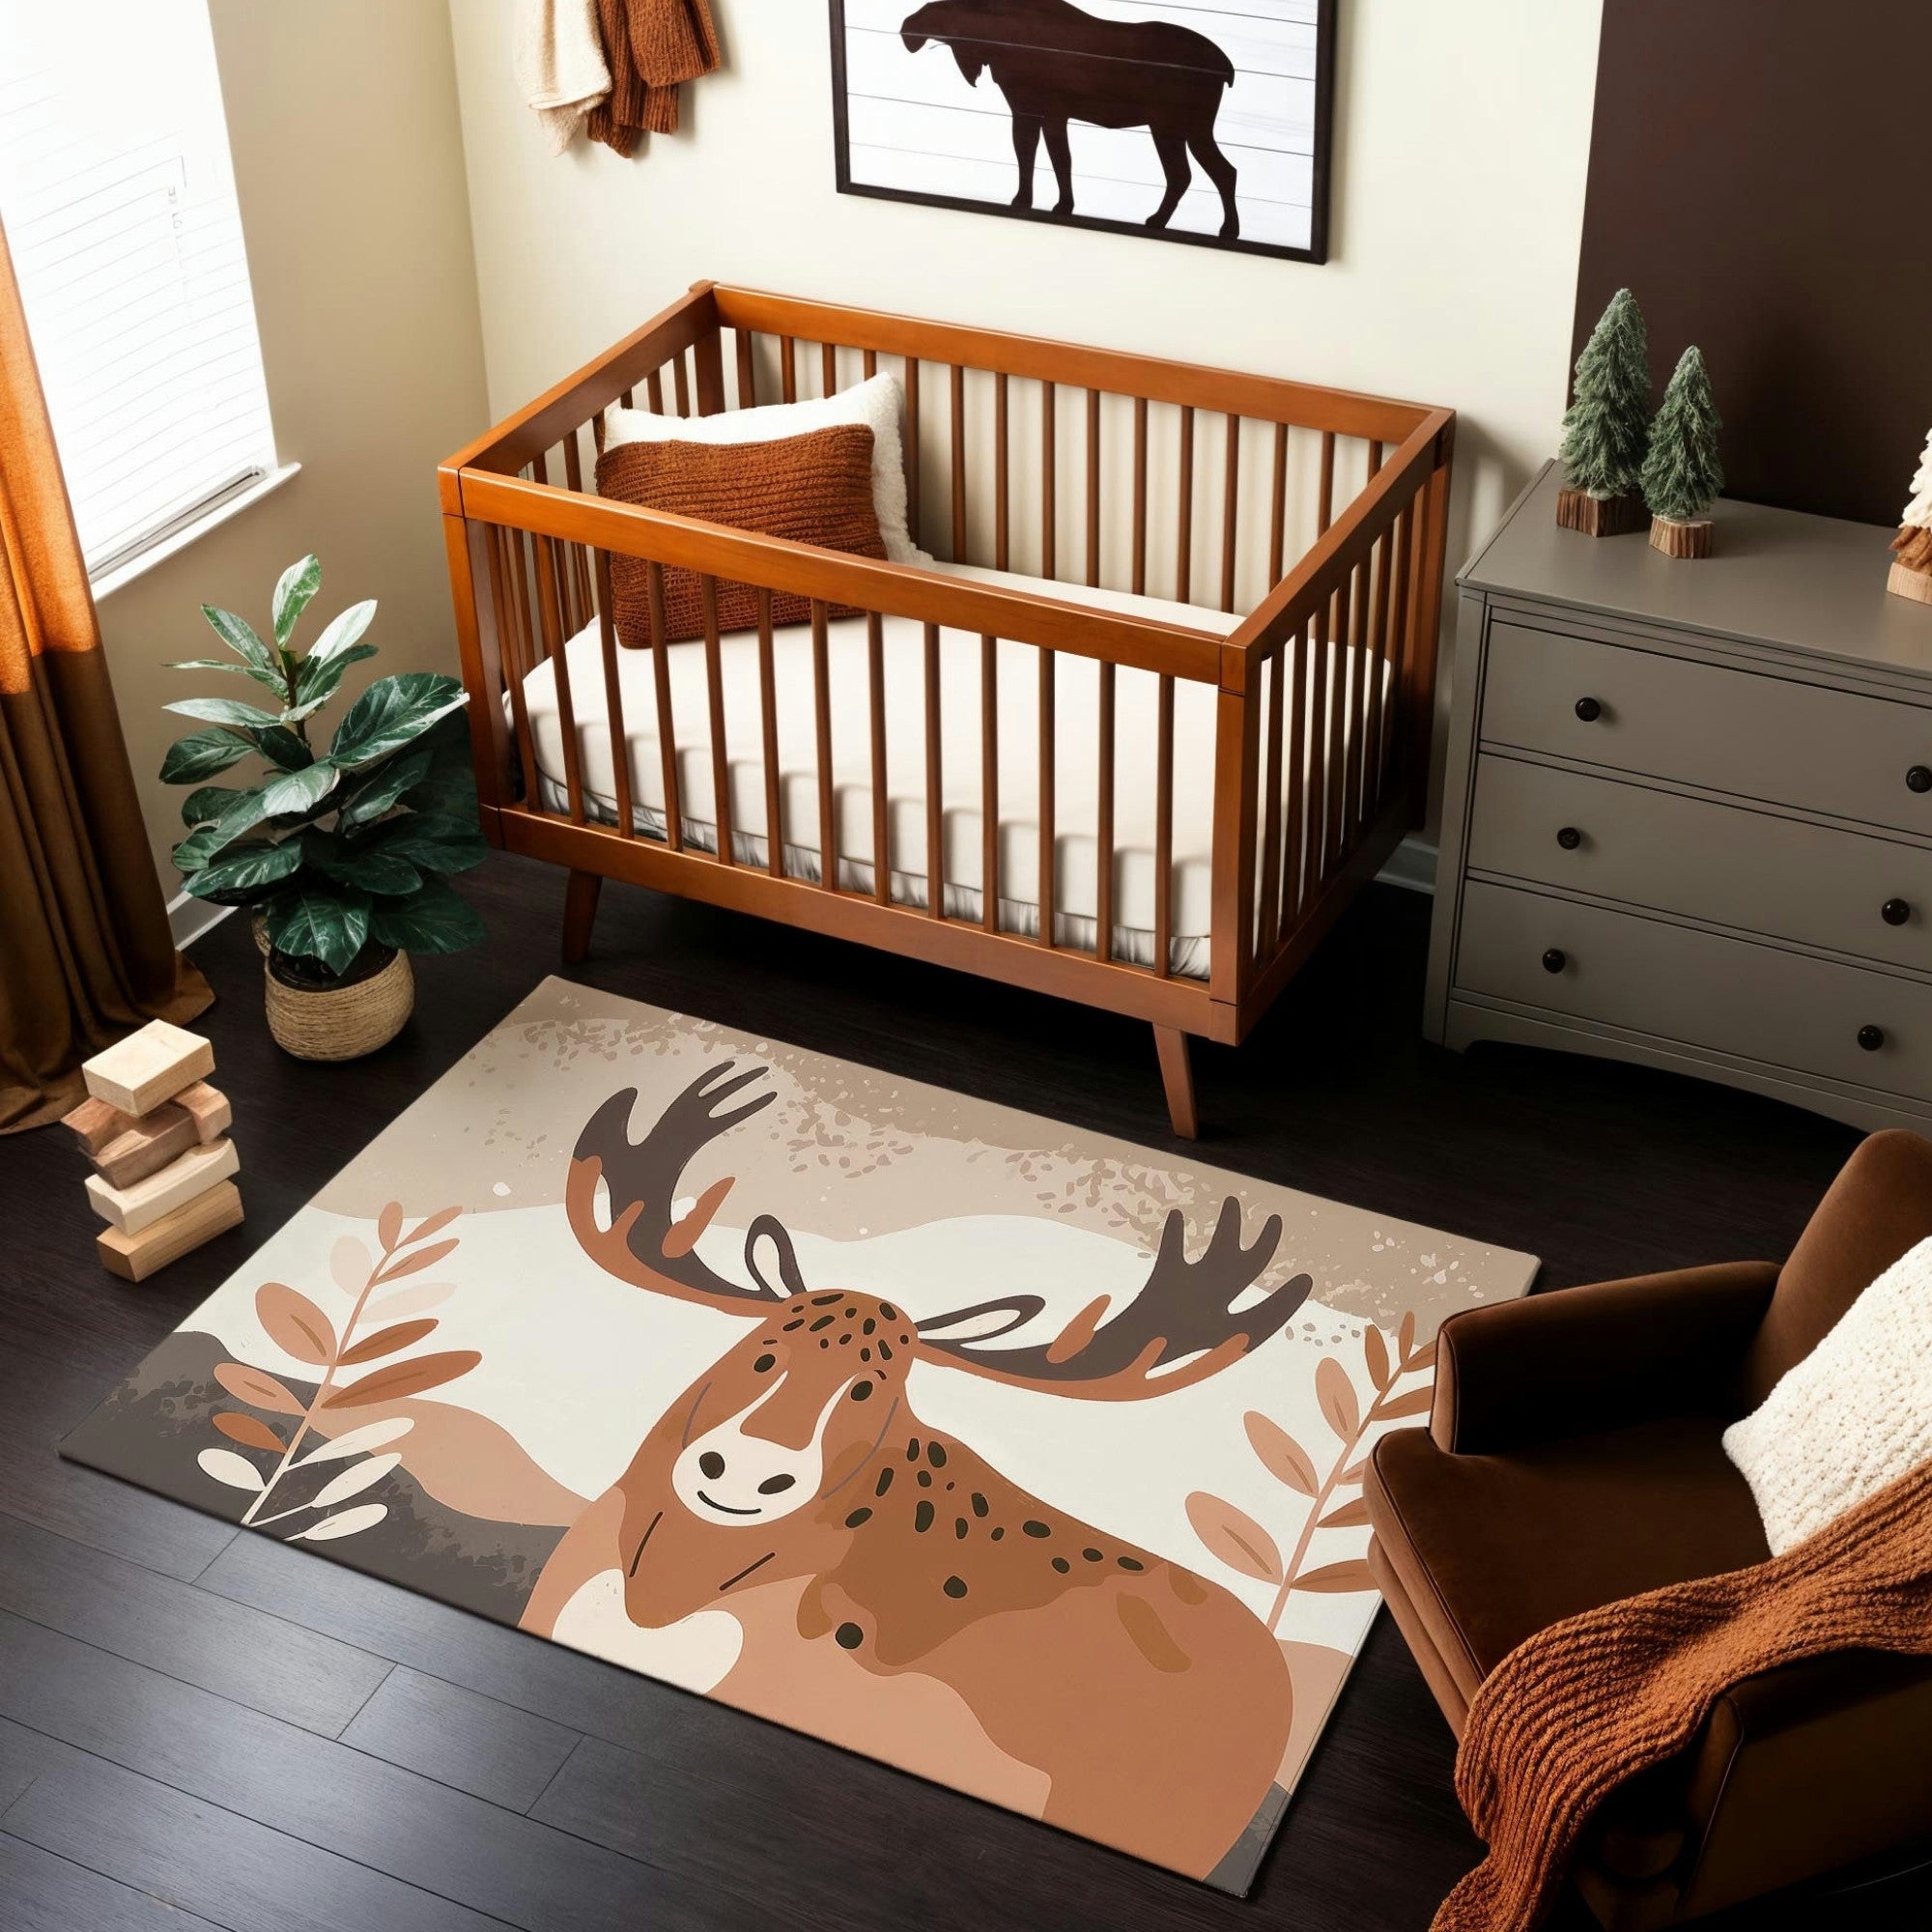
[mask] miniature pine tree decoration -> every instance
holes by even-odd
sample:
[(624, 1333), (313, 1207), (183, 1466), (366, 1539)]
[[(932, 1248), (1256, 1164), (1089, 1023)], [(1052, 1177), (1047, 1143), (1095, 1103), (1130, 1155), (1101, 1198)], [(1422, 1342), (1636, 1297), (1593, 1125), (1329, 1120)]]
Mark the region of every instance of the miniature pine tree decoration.
[(1574, 400), (1565, 417), (1561, 453), (1569, 485), (1559, 496), (1558, 524), (1593, 535), (1612, 535), (1642, 526), (1642, 511), (1638, 492), (1647, 440), (1651, 390), (1647, 332), (1643, 316), (1630, 289), (1623, 289), (1611, 299), (1577, 364)]
[(1706, 557), (1712, 553), (1712, 525), (1704, 515), (1722, 488), (1723, 478), (1717, 446), (1721, 424), (1701, 353), (1694, 345), (1683, 352), (1652, 428), (1641, 476), (1644, 498), (1653, 515), (1652, 546), (1674, 557)]
[(1896, 554), (1889, 579), (1889, 588), (1895, 594), (1932, 604), (1932, 434), (1928, 434), (1925, 449), (1912, 485), (1913, 497), (1903, 512), (1900, 532), (1892, 547)]

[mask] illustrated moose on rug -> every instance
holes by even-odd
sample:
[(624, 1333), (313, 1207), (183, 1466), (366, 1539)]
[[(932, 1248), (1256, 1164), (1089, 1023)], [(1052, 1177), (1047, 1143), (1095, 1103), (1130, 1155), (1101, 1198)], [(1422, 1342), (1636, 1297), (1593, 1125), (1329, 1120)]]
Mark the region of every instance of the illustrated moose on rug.
[(629, 1138), (636, 1090), (613, 1094), (582, 1130), (568, 1176), (565, 1209), (576, 1239), (602, 1269), (639, 1290), (762, 1318), (651, 1427), (624, 1474), (576, 1520), (547, 1561), (522, 1619), (523, 1628), (566, 1640), (579, 1598), (617, 1572), (629, 1623), (660, 1631), (728, 1601), (746, 1634), (728, 1694), (862, 1747), (1083, 1833), (1204, 1877), (1228, 1854), (1268, 1795), (1287, 1742), (1293, 1700), (1283, 1654), (1265, 1626), (1231, 1593), (1042, 1502), (913, 1409), (908, 1378), (914, 1362), (1087, 1400), (1153, 1398), (1210, 1377), (1282, 1329), (1311, 1293), (1305, 1273), (1234, 1313), (1276, 1255), (1283, 1225), (1276, 1215), (1244, 1246), (1238, 1203), (1227, 1199), (1204, 1254), (1186, 1259), (1182, 1212), (1170, 1211), (1145, 1289), (1110, 1322), (1102, 1294), (1043, 1345), (982, 1349), (1043, 1312), (1041, 1296), (1013, 1293), (914, 1321), (896, 1303), (804, 1279), (790, 1234), (772, 1214), (757, 1214), (744, 1236), (749, 1287), (720, 1276), (696, 1249), (735, 1181), (721, 1178), (678, 1212), (683, 1171), (700, 1150), (778, 1097), (748, 1092), (768, 1070), (724, 1062), (689, 1085), (638, 1143)]
[(1205, 35), (1168, 21), (1125, 22), (1094, 16), (1063, 0), (931, 0), (901, 22), (902, 43), (915, 55), (930, 41), (949, 48), (968, 87), (988, 71), (1009, 108), (1019, 181), (1011, 207), (1032, 210), (1035, 158), (1042, 138), (1059, 185), (1054, 213), (1065, 217), (1075, 212), (1068, 122), (1076, 120), (1110, 128), (1149, 128), (1165, 178), (1165, 194), (1145, 226), (1164, 229), (1191, 183), (1190, 153), (1216, 188), (1223, 206), (1222, 240), (1239, 237), (1236, 168), (1214, 138), (1223, 91), (1234, 82), (1236, 70), (1229, 56)]

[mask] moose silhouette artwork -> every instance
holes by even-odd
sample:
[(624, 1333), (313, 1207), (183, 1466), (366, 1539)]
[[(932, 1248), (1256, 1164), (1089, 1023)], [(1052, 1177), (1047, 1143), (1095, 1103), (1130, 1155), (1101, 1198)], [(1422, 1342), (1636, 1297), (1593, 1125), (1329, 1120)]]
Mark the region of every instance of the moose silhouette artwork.
[(1235, 65), (1220, 47), (1197, 31), (1167, 21), (1125, 22), (1096, 17), (1063, 0), (932, 0), (904, 18), (902, 43), (915, 54), (931, 42), (949, 49), (969, 87), (987, 71), (1009, 105), (1018, 178), (1012, 208), (1033, 210), (1035, 157), (1042, 138), (1057, 180), (1056, 215), (1074, 213), (1074, 187), (1067, 124), (1076, 120), (1108, 128), (1149, 128), (1165, 179), (1165, 193), (1144, 226), (1164, 230), (1191, 183), (1190, 154), (1219, 192), (1223, 210), (1220, 237), (1232, 241), (1240, 235), (1236, 170), (1213, 133), (1224, 90), (1235, 81)]

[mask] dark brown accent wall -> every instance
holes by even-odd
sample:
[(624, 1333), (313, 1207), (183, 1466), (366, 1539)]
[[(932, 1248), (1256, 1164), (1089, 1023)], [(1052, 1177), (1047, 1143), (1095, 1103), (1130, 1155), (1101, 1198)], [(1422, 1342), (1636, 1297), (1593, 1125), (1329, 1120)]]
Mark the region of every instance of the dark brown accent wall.
[(1633, 287), (1649, 320), (1654, 371), (1661, 385), (1687, 342), (1703, 347), (1726, 426), (1723, 450), (1729, 496), (1879, 524), (1896, 520), (1932, 418), (1932, 251), (1924, 219), (1932, 8), (1917, 0), (1605, 0), (1578, 291), (1577, 348), (1619, 285)]

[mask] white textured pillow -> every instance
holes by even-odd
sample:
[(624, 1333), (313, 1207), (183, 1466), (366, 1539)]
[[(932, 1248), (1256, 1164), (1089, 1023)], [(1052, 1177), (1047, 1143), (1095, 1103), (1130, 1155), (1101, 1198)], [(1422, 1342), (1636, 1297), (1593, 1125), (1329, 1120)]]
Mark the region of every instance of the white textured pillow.
[(934, 559), (917, 547), (908, 529), (908, 498), (903, 466), (902, 393), (897, 377), (883, 373), (827, 398), (723, 412), (707, 416), (684, 417), (612, 406), (606, 412), (606, 447), (632, 441), (686, 440), (710, 444), (748, 443), (788, 438), (837, 425), (863, 423), (873, 430), (872, 484), (875, 509), (889, 560), (901, 564), (927, 565)]
[(1759, 1408), (1724, 1432), (1723, 1447), (1751, 1488), (1773, 1554), (1780, 1553), (1932, 1456), (1932, 1237), (1909, 1251), (1861, 1293), (1811, 1353), (1780, 1378)]

